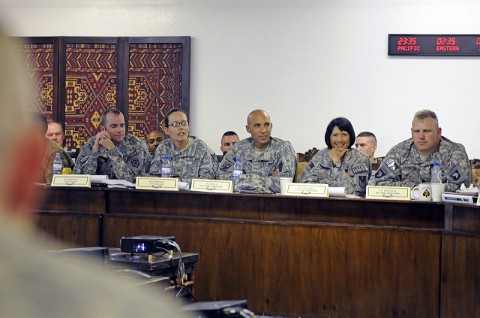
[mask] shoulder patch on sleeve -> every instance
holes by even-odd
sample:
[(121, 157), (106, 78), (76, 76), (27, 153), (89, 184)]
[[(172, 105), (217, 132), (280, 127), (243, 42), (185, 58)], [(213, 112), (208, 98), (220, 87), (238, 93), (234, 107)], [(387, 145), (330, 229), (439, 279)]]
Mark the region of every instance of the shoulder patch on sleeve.
[(313, 162), (310, 162), (305, 169), (305, 170), (309, 171), (315, 167), (313, 166), (315, 166)]
[(387, 173), (381, 168), (378, 170), (377, 171), (375, 175), (375, 178), (379, 178), (384, 177)]
[(451, 167), (447, 173), (447, 179), (449, 179), (453, 181), (454, 183), (459, 184), (466, 181), (468, 178), (467, 174), (461, 168), (456, 165), (452, 167)]
[(137, 168), (140, 166), (140, 162), (138, 158), (133, 158), (131, 161), (131, 163), (132, 167)]
[(385, 166), (392, 172), (396, 172), (394, 171), (398, 170), (399, 166), (393, 159), (388, 159), (381, 164), (385, 164)]
[(357, 165), (353, 167), (351, 168), (353, 169), (351, 169), (354, 174), (366, 173), (369, 170), (367, 166), (363, 164), (359, 164), (361, 165)]
[(226, 159), (221, 166), (220, 169), (220, 170), (225, 172), (226, 171), (233, 165), (228, 161)]

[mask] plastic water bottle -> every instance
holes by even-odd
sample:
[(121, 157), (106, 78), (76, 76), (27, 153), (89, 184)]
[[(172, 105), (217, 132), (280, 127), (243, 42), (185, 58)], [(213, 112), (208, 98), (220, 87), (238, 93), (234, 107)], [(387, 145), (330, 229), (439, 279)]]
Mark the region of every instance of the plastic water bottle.
[(239, 192), (238, 183), (239, 179), (243, 172), (243, 168), (242, 159), (240, 158), (236, 158), (236, 161), (234, 165), (232, 177), (233, 189), (234, 192)]
[(431, 170), (431, 178), (430, 182), (433, 183), (442, 183), (442, 175), (439, 163), (438, 162), (434, 162), (432, 167)]
[(162, 162), (161, 175), (164, 178), (170, 178), (171, 176), (172, 171), (172, 167), (170, 159), (170, 156), (166, 155), (163, 158)]
[(63, 163), (59, 152), (57, 152), (53, 161), (52, 171), (53, 175), (60, 174), (62, 174), (63, 167)]

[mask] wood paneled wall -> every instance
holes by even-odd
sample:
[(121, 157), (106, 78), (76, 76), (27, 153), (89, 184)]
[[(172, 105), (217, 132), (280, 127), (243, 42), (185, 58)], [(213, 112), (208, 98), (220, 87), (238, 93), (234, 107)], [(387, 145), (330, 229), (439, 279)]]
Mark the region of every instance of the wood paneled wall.
[[(44, 230), (72, 244), (88, 245), (100, 241), (103, 246), (118, 247), (121, 236), (148, 235), (174, 235), (183, 251), (199, 253), (200, 257), (196, 270), (195, 297), (199, 300), (218, 300), (247, 299), (249, 308), (258, 314), (264, 313), (290, 316), (315, 317), (479, 317), (478, 301), (480, 294), (480, 223), (480, 207), (452, 204), (354, 199), (289, 197), (277, 195), (256, 195), (124, 190), (66, 189), (44, 187), (48, 199), (37, 212), (39, 226)], [(105, 210), (95, 222), (90, 222), (104, 204)], [(79, 209), (85, 209), (84, 218), (79, 218)], [(77, 235), (82, 227), (84, 238)], [(84, 200), (90, 194), (95, 200)]]

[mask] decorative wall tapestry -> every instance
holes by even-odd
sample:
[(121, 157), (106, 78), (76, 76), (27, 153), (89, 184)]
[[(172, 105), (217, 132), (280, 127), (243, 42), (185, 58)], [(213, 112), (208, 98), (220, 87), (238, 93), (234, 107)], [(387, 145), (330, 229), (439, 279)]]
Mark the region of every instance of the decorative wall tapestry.
[(83, 146), (90, 138), (98, 133), (101, 122), (101, 116), (106, 109), (116, 107), (116, 94), (117, 46), (114, 44), (66, 44), (66, 75), (65, 90), (66, 94), (65, 113), (65, 126), (66, 146), (70, 149), (79, 148)]
[(46, 43), (38, 44), (32, 43), (30, 44), (25, 44), (23, 49), (25, 56), (27, 71), (34, 85), (34, 90), (30, 96), (31, 103), (33, 108), (38, 111), (42, 111), (48, 119), (52, 119), (54, 95), (54, 86), (53, 82), (54, 78), (54, 44)]
[(142, 138), (152, 130), (160, 130), (161, 122), (167, 112), (176, 107), (181, 107), (182, 89), (182, 44), (130, 44), (129, 79), (128, 91), (129, 131), (138, 137)]
[(165, 113), (174, 108), (180, 108), (189, 113), (190, 37), (126, 37), (122, 38), (82, 37), (34, 37), (21, 39), (25, 41), (23, 50), (26, 55), (27, 70), (34, 81), (35, 89), (32, 93), (32, 107), (45, 113), (48, 119), (57, 121), (65, 125), (65, 146), (70, 149), (79, 149), (99, 131), (103, 112), (109, 108), (116, 107), (123, 111), (128, 122), (127, 131), (143, 139), (151, 130), (160, 129)]

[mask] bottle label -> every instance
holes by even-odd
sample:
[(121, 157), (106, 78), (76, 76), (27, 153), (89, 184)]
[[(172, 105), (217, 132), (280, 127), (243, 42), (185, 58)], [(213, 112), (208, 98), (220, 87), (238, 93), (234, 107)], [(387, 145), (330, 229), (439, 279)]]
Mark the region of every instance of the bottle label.
[(234, 179), (235, 178), (239, 178), (242, 174), (242, 170), (234, 170), (232, 175)]
[(162, 176), (170, 176), (171, 174), (171, 168), (169, 167), (163, 167), (162, 166), (161, 171)]
[(61, 163), (54, 163), (52, 169), (53, 174), (62, 174), (63, 164)]

